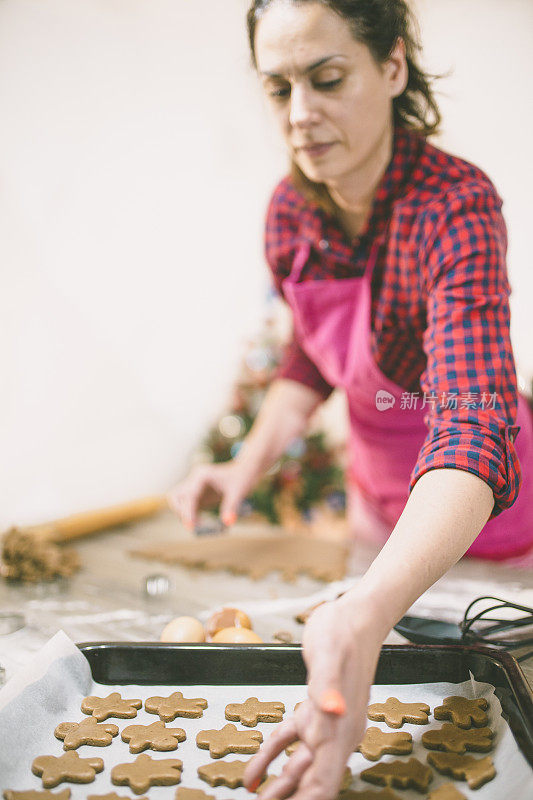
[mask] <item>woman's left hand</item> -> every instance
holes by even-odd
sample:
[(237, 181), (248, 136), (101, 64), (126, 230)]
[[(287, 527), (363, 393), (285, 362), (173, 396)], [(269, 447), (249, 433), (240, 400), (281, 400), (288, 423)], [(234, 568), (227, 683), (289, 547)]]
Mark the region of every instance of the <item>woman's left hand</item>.
[(293, 715), (279, 725), (250, 763), (245, 773), (245, 786), (253, 792), (263, 778), (271, 761), (293, 741), (300, 740), (300, 744), (283, 769), (281, 775), (261, 793), (261, 800), (282, 800), (289, 797), (293, 800), (334, 800), (337, 796), (349, 757), (360, 742), (364, 734), (368, 699), (382, 642), (388, 632), (387, 625), (378, 606), (356, 589), (336, 600), (319, 606), (308, 619), (303, 638), (303, 653), (308, 673), (308, 699), (301, 704)]

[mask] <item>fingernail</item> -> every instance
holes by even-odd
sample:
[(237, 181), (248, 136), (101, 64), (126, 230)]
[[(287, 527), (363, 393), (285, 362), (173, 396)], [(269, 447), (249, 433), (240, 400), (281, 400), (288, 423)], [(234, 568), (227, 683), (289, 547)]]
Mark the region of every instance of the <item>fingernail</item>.
[(327, 713), (331, 713), (340, 716), (344, 715), (346, 711), (346, 703), (344, 697), (336, 690), (332, 689), (326, 691), (322, 696), (320, 704), (321, 710)]
[(262, 781), (262, 777), (258, 777), (249, 787), (249, 791), (252, 793), (256, 793)]
[(237, 514), (234, 512), (226, 512), (222, 517), (222, 521), (224, 525), (229, 527), (235, 524), (235, 523), (237, 519)]
[(184, 525), (188, 531), (192, 531), (194, 530), (194, 526), (191, 520), (185, 520), (184, 523)]

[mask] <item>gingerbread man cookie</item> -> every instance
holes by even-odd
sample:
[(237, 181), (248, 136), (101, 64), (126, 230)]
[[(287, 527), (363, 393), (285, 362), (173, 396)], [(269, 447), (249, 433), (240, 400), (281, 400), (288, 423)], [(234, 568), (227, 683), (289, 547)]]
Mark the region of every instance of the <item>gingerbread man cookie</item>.
[(430, 713), (430, 707), (424, 703), (404, 703), (393, 697), (389, 697), (385, 703), (376, 703), (369, 705), (367, 713), (368, 718), (373, 721), (385, 721), (389, 727), (400, 728), (404, 722), (415, 724), (428, 724), (428, 716)]
[(212, 758), (220, 758), (230, 753), (249, 754), (257, 753), (264, 737), (260, 731), (238, 730), (236, 726), (232, 723), (225, 725), (221, 730), (208, 730), (200, 731), (196, 738), (197, 746), (201, 749), (208, 749)]
[(285, 707), (283, 703), (279, 701), (265, 702), (259, 701), (257, 697), (252, 697), (247, 699), (244, 703), (233, 703), (226, 706), (225, 713), (226, 719), (232, 721), (239, 721), (244, 725), (248, 727), (254, 727), (260, 722), (274, 723), (281, 722), (285, 711)]
[(7, 790), (3, 792), (4, 800), (69, 800), (71, 796), (71, 790), (66, 788), (57, 793), (52, 792), (48, 790), (29, 790), (25, 791)]
[(463, 729), (449, 723), (445, 723), (441, 728), (427, 731), (422, 736), (422, 743), (427, 749), (438, 750), (460, 754), (464, 754), (467, 750), (477, 752), (487, 752), (492, 750), (494, 733), (490, 728), (483, 728)]
[(487, 725), (488, 721), (488, 717), (485, 712), (488, 707), (488, 703), (485, 698), (469, 699), (459, 696), (452, 696), (444, 699), (443, 705), (439, 706), (434, 709), (434, 717), (438, 720), (449, 720), (460, 728), (469, 729), (473, 725), (476, 727), (483, 727)]
[(466, 780), (471, 789), (477, 789), (494, 778), (496, 773), (492, 759), (488, 756), (479, 759), (472, 756), (460, 755), (453, 753), (439, 753), (435, 752), (427, 754), (427, 762), (436, 768), (436, 770), (443, 774), (449, 775), (457, 780)]
[(296, 740), (290, 744), (285, 748), (285, 751), (286, 755), (290, 757), (298, 748), (301, 743), (300, 740)]
[[(111, 792), (103, 795), (89, 795), (87, 800), (131, 800), (133, 799), (123, 795), (119, 795), (115, 792)], [(148, 797), (142, 797), (140, 798), (136, 798), (136, 800), (148, 800)]]
[(410, 758), (406, 763), (399, 760), (378, 764), (361, 772), (360, 777), (364, 780), (377, 785), (400, 788), (402, 789), (413, 788), (420, 792), (426, 792), (433, 776), (430, 768), (414, 758)]
[(212, 786), (224, 785), (233, 789), (243, 786), (243, 777), (248, 761), (220, 761), (211, 763), (198, 767), (198, 776)]
[(139, 753), (147, 749), (151, 749), (155, 751), (170, 751), (178, 749), (178, 742), (182, 742), (186, 740), (186, 732), (181, 728), (166, 728), (165, 722), (160, 720), (148, 725), (131, 725), (126, 727), (122, 732), (121, 737), (124, 742), (129, 743), (129, 749), (131, 753)]
[(347, 766), (344, 772), (343, 777), (339, 791), (343, 791), (349, 788), (353, 778), (353, 776), (350, 768)]
[(427, 800), (466, 800), (465, 796), (451, 783), (448, 783), (443, 785), (429, 794)]
[(406, 732), (390, 733), (385, 732), (376, 727), (371, 727), (366, 730), (365, 735), (361, 743), (357, 749), (367, 760), (377, 761), (382, 755), (386, 754), (403, 755), (411, 753), (413, 748), (411, 734)]
[(257, 795), (260, 796), (279, 776), (275, 775), (268, 775), (261, 783), (257, 791)]
[(81, 707), (82, 712), (86, 714), (91, 714), (99, 723), (110, 717), (121, 718), (134, 718), (137, 714), (137, 709), (142, 708), (142, 701), (138, 699), (123, 700), (119, 692), (113, 692), (105, 698), (93, 696), (86, 697), (82, 702)]
[(47, 755), (36, 757), (32, 764), (32, 772), (42, 778), (43, 788), (53, 788), (65, 780), (75, 783), (88, 783), (94, 781), (95, 775), (103, 770), (105, 764), (101, 758), (80, 758), (77, 752), (72, 749), (59, 757)]
[(98, 723), (95, 717), (90, 716), (79, 723), (65, 722), (59, 724), (56, 728), (54, 732), (55, 737), (63, 741), (65, 750), (76, 749), (82, 745), (99, 746), (109, 746), (112, 742), (114, 737), (118, 735), (119, 729), (116, 725), (109, 723)]
[(197, 718), (201, 717), (208, 704), (204, 698), (193, 698), (189, 699), (185, 698), (181, 692), (176, 692), (167, 697), (154, 696), (147, 699), (145, 703), (145, 710), (149, 713), (158, 714), (163, 722), (172, 722), (176, 717), (193, 718)]
[(203, 790), (184, 788), (180, 787), (177, 791), (175, 796), (175, 800), (216, 800), (214, 795), (210, 795), (206, 794)]
[(116, 785), (128, 785), (135, 794), (140, 794), (146, 791), (152, 786), (169, 786), (178, 784), (181, 779), (182, 761), (175, 759), (152, 759), (150, 755), (140, 754), (134, 762), (119, 764), (114, 767), (111, 772), (111, 782)]

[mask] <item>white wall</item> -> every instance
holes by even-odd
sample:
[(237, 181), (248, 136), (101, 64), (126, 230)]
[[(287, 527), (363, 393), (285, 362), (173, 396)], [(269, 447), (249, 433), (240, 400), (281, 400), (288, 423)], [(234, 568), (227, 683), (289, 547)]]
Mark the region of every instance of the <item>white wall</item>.
[(451, 76), (437, 83), (439, 100), (444, 119), (443, 136), (435, 143), (475, 163), (488, 173), (503, 199), (509, 238), (508, 265), (512, 289), (512, 337), (519, 374), (530, 386), (533, 375), (533, 330), (532, 326), (533, 282), (531, 235), (533, 212), (532, 186), (533, 182), (532, 138), (533, 118), (533, 84), (531, 78), (533, 67), (533, 2), (529, 0), (415, 0), (412, 4), (418, 11), (424, 48), (424, 65), (433, 72), (453, 71)]
[[(269, 191), (284, 169), (285, 153), (268, 126), (248, 60), (244, 23), (246, 0), (0, 0), (0, 361), (0, 526), (28, 523), (165, 489), (183, 473), (189, 454), (224, 401), (238, 365), (244, 339), (260, 325), (267, 276), (262, 262), (261, 219)], [(530, 81), (533, 4), (526, 0), (418, 0), (428, 67), (438, 70), (455, 69), (453, 76), (441, 82), (446, 132), (439, 144), (476, 162), (491, 175), (503, 197), (510, 234), (509, 265), (513, 287), (513, 336), (519, 367), (526, 378), (533, 376), (530, 306), (533, 295), (528, 236), (532, 211), (529, 141), (533, 117), (533, 94)]]

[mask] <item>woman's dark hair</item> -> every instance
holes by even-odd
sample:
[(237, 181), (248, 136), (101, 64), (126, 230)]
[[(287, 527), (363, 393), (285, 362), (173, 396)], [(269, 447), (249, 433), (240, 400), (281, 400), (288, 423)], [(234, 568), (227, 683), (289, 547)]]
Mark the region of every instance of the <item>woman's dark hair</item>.
[[(408, 81), (405, 89), (401, 95), (393, 99), (394, 122), (417, 132), (425, 137), (437, 133), (441, 122), (441, 115), (431, 87), (431, 81), (439, 76), (424, 72), (418, 63), (418, 55), (421, 50), (417, 23), (406, 0), (290, 0), (297, 5), (309, 2), (319, 3), (335, 12), (349, 24), (355, 39), (368, 47), (376, 63), (384, 63), (390, 55), (398, 39), (404, 39), (408, 72)], [(255, 37), (257, 24), (264, 13), (276, 0), (254, 0), (247, 14), (248, 32), (253, 64), (256, 68)], [(330, 206), (329, 194), (324, 186), (310, 182), (293, 162), (292, 173), (297, 185), (313, 195), (324, 206)]]

